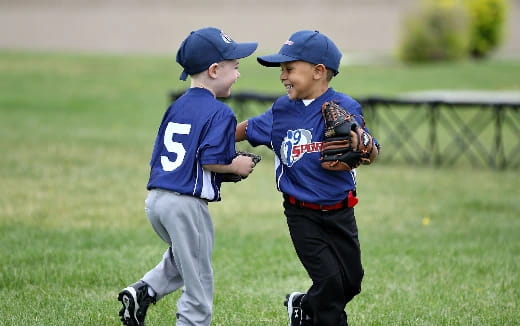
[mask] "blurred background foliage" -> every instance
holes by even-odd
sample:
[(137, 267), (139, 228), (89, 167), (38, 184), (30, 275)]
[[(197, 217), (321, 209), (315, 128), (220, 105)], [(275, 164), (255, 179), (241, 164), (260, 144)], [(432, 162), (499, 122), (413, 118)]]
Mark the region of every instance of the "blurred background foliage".
[(426, 0), (421, 2), (420, 6), (407, 14), (403, 22), (398, 53), (399, 58), (404, 62), (415, 63), (437, 61), (450, 61), (471, 58), (481, 59), (489, 56), (501, 43), (504, 37), (507, 10), (508, 6), (507, 0)]

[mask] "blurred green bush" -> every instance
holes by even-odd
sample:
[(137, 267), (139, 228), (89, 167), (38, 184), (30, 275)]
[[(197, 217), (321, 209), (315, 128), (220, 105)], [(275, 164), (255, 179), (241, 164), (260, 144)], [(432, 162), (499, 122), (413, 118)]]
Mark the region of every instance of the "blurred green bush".
[(425, 0), (418, 9), (408, 14), (404, 20), (398, 55), (405, 62), (453, 61), (469, 57), (482, 58), (490, 54), (501, 42), (507, 7), (506, 0)]
[(469, 50), (471, 56), (479, 58), (487, 56), (493, 50), (499, 46), (503, 38), (504, 30), (503, 28), (505, 24), (507, 8), (507, 0), (464, 0), (465, 4), (469, 14), (470, 30), (470, 45)]
[(462, 6), (445, 6), (438, 3), (428, 2), (418, 10), (408, 15), (404, 22), (404, 32), (402, 37), (399, 55), (402, 60), (406, 62), (416, 62), (447, 61), (460, 59), (465, 57), (468, 51), (469, 41), (467, 13)]

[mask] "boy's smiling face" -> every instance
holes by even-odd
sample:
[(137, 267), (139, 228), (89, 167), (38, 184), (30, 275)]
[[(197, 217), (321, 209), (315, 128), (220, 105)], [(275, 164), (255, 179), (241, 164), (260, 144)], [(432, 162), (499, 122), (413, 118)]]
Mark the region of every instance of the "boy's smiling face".
[(237, 80), (240, 76), (239, 70), (239, 60), (226, 60), (218, 63), (218, 68), (217, 72), (219, 81), (217, 85), (215, 85), (215, 92), (217, 97), (226, 97), (230, 96), (232, 86)]
[(325, 78), (326, 76), (326, 68), (322, 65), (316, 65), (303, 61), (293, 61), (289, 62), (281, 63), (280, 79), (285, 88), (290, 99), (313, 99), (318, 97), (329, 87), (326, 82), (324, 87), (323, 84), (318, 81), (323, 80), (324, 76), (323, 75), (325, 71)]

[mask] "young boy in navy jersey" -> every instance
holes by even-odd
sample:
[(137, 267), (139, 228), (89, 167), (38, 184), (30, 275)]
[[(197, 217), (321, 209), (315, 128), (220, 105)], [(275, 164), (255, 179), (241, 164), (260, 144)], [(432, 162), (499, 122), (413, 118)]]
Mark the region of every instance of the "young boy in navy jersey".
[(146, 215), (156, 233), (169, 246), (158, 265), (149, 271), (137, 282), (123, 289), (117, 298), (124, 305), (119, 312), (123, 325), (136, 326), (144, 325), (148, 306), (166, 295), (182, 287), (182, 293), (177, 303), (176, 326), (210, 326), (213, 301), (213, 273), (211, 261), (214, 237), (213, 225), (208, 208), (208, 202), (220, 201), (220, 173), (230, 173), (246, 176), (252, 172), (254, 164), (250, 157), (242, 156), (235, 157), (235, 130), (237, 122), (233, 111), (215, 97), (229, 97), (232, 85), (240, 77), (238, 60), (251, 55), (257, 48), (258, 43), (237, 43), (219, 29), (210, 27), (194, 31), (182, 42), (175, 58), (184, 69), (180, 77), (182, 81), (191, 75), (191, 87), (167, 109), (163, 117), (157, 136), (150, 163), (151, 169), (147, 188), (149, 192), (145, 202)]
[[(316, 31), (303, 30), (295, 33), (285, 42), (278, 53), (256, 58), (261, 65), (281, 68), (280, 79), (288, 95), (278, 98), (265, 113), (242, 122), (237, 126), (236, 141), (248, 140), (252, 146), (265, 145), (272, 149), (275, 155), (277, 189), (283, 193), (285, 214), (289, 230), (296, 252), (312, 281), (312, 285), (305, 293), (295, 292), (288, 295), (285, 302), (289, 317), (289, 325), (347, 326), (346, 304), (360, 292), (363, 274), (357, 228), (353, 207), (357, 201), (355, 171), (332, 171), (323, 169), (320, 163), (320, 144), (323, 140), (325, 124), (321, 112), (322, 103), (333, 100), (359, 118), (358, 124), (362, 125), (362, 110), (360, 104), (347, 95), (340, 93), (329, 87), (329, 82), (339, 71), (340, 60), (342, 55), (334, 43), (326, 36)], [(376, 146), (370, 157), (371, 163), (377, 158), (379, 145), (374, 138)]]

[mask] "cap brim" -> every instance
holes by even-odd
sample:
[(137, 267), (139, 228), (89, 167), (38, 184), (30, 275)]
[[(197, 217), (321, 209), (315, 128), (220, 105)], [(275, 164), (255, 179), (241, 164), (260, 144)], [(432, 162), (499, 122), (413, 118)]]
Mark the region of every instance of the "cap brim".
[(251, 55), (257, 48), (258, 47), (258, 43), (253, 42), (251, 43), (237, 43), (237, 44), (234, 50), (228, 55), (227, 55), (225, 59), (229, 60), (238, 59), (244, 58)]
[(278, 53), (278, 54), (269, 55), (257, 57), (257, 60), (261, 65), (269, 67), (277, 67), (281, 65), (279, 64), (286, 62), (297, 61), (298, 59), (293, 57)]

